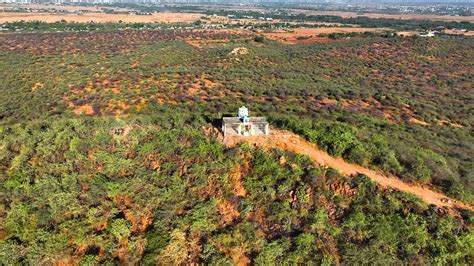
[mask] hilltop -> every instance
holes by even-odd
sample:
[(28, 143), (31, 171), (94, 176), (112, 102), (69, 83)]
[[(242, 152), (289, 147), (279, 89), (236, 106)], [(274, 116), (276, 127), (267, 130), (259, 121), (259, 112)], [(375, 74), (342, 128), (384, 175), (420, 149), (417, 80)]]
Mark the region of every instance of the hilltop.
[[(440, 35), (431, 38), (395, 36), (384, 31), (360, 32), (347, 31), (347, 27), (323, 25), (332, 35), (319, 35), (315, 28), (287, 27), (283, 30), (229, 27), (223, 30), (154, 25), (151, 29), (123, 28), (125, 24), (63, 23), (13, 23), (29, 33), (18, 31), (0, 34), (0, 207), (0, 264), (238, 264), (468, 264), (472, 260), (473, 142), (474, 117), (468, 112), (473, 109), (474, 39), (468, 36)], [(273, 129), (286, 130), (268, 142), (247, 139), (227, 145), (216, 136), (222, 116), (232, 116), (241, 105), (249, 106), (252, 115), (266, 117)]]

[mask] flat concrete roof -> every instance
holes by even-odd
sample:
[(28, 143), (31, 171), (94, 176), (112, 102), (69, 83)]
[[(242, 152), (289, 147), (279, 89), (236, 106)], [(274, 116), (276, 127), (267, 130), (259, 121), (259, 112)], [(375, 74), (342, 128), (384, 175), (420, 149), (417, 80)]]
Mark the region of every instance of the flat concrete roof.
[[(237, 117), (223, 117), (223, 122), (224, 124), (229, 123), (242, 123), (242, 121)], [(249, 117), (249, 123), (267, 123), (267, 121), (265, 117)]]

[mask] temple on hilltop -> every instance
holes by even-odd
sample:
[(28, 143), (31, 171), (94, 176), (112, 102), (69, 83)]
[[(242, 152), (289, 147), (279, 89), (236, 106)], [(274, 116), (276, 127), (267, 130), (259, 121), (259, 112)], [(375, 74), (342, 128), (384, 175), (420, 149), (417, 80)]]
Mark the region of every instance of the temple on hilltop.
[(224, 136), (250, 136), (269, 135), (269, 126), (267, 121), (265, 117), (249, 117), (249, 113), (248, 109), (244, 106), (239, 108), (237, 117), (223, 117), (222, 125), (222, 129)]

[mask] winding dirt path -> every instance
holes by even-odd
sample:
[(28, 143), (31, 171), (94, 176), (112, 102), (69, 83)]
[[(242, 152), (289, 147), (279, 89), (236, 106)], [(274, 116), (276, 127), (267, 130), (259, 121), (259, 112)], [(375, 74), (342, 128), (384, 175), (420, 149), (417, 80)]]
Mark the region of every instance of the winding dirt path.
[[(231, 147), (236, 145), (241, 142), (247, 142), (247, 143), (265, 148), (273, 148), (291, 151), (295, 153), (306, 155), (317, 164), (329, 167), (334, 169), (345, 175), (351, 175), (364, 174), (383, 187), (390, 188), (413, 194), (429, 204), (433, 204), (440, 207), (446, 207), (470, 210), (473, 211), (473, 207), (456, 200), (449, 198), (443, 194), (417, 184), (409, 184), (402, 181), (396, 177), (385, 174), (357, 165), (349, 163), (340, 158), (336, 158), (321, 150), (315, 145), (307, 141), (296, 134), (287, 131), (272, 129), (270, 136), (253, 136), (247, 137), (233, 136), (224, 138), (224, 142), (226, 146)], [(449, 199), (445, 203), (440, 199)]]

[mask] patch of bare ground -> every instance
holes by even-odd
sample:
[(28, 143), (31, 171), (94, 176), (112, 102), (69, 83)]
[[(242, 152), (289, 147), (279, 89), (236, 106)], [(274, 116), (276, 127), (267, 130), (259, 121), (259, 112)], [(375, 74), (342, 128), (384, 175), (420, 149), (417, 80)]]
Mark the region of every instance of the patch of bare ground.
[(421, 120), (417, 119), (413, 117), (412, 117), (408, 119), (408, 122), (411, 123), (417, 124), (425, 126), (430, 126), (431, 124)]
[(401, 31), (397, 32), (397, 35), (400, 36), (408, 37), (417, 35), (420, 33), (417, 31)]
[(474, 36), (474, 31), (468, 31), (452, 29), (446, 29), (442, 31), (444, 32), (443, 33), (447, 34), (458, 35), (470, 36)]
[(134, 23), (187, 23), (194, 22), (200, 19), (205, 14), (193, 13), (153, 13), (149, 15), (123, 14), (108, 14), (100, 12), (89, 12), (80, 14), (64, 13), (57, 13), (39, 12), (35, 13), (21, 12), (2, 12), (0, 19), (0, 23), (23, 21), (41, 21), (50, 23), (65, 20), (69, 22), (88, 23), (88, 22), (103, 23), (115, 22)]
[(247, 162), (243, 164), (237, 164), (231, 172), (230, 176), (229, 176), (233, 191), (236, 196), (244, 197), (248, 194), (244, 186), (242, 181), (243, 177), (247, 174), (249, 166)]
[(0, 240), (4, 240), (6, 238), (8, 234), (6, 230), (1, 228), (0, 229)]
[(429, 204), (433, 204), (440, 207), (446, 207), (456, 209), (474, 210), (472, 206), (463, 203), (453, 199), (449, 199), (446, 195), (432, 190), (427, 187), (416, 184), (412, 184), (406, 183), (394, 176), (386, 174), (357, 165), (349, 163), (341, 158), (336, 158), (321, 150), (315, 145), (305, 140), (301, 137), (291, 132), (274, 129), (270, 129), (271, 134), (267, 136), (253, 136), (247, 137), (233, 136), (224, 138), (224, 144), (228, 147), (232, 147), (241, 142), (245, 142), (251, 145), (269, 149), (281, 149), (308, 156), (316, 164), (332, 168), (344, 175), (349, 176), (354, 176), (358, 174), (363, 174), (367, 176), (384, 188), (397, 190), (415, 195), (424, 201)]
[(464, 126), (460, 124), (446, 120), (440, 120), (436, 123), (441, 126), (447, 125), (457, 128), (464, 128)]
[(74, 109), (72, 111), (74, 114), (79, 115), (93, 115), (95, 113), (91, 105), (87, 105), (77, 106), (73, 105)]
[(32, 92), (36, 92), (35, 91), (44, 87), (44, 84), (40, 83), (39, 84), (38, 82), (34, 84), (31, 89)]
[(249, 53), (248, 49), (244, 47), (238, 47), (236, 48), (235, 48), (228, 54), (231, 55), (237, 56), (241, 55), (245, 55)]

